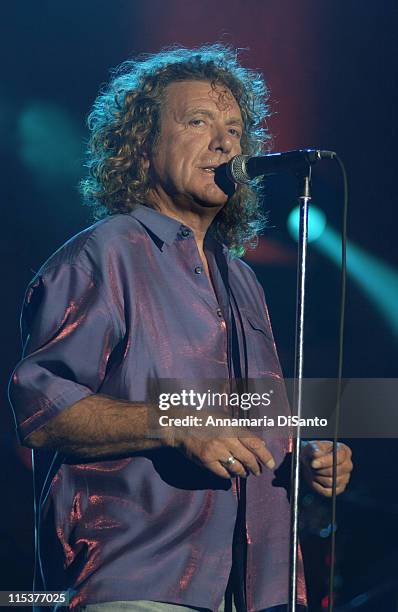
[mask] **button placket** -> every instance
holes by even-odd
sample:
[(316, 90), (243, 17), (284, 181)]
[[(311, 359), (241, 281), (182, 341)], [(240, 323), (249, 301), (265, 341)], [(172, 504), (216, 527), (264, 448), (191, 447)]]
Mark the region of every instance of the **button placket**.
[[(182, 226), (180, 230), (180, 236), (182, 239), (186, 239), (192, 236), (192, 232), (188, 227)], [(201, 275), (204, 271), (203, 266), (199, 265), (196, 265), (194, 269), (194, 273), (197, 275)]]

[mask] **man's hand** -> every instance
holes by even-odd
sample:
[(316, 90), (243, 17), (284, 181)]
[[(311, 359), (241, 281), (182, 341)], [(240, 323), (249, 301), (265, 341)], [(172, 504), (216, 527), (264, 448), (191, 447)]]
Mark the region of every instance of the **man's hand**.
[[(301, 457), (303, 464), (304, 477), (313, 490), (326, 497), (331, 497), (332, 493), (332, 475), (333, 453), (333, 444), (329, 441), (312, 441), (308, 442), (304, 442), (301, 451)], [(350, 479), (351, 472), (353, 468), (351, 449), (346, 445), (342, 443), (338, 443), (337, 456), (337, 469), (336, 492), (338, 494), (342, 493), (345, 489)]]
[(272, 470), (275, 466), (274, 459), (262, 440), (254, 435), (248, 436), (248, 433), (238, 428), (230, 428), (238, 431), (231, 431), (231, 437), (205, 437), (193, 435), (186, 435), (182, 436), (176, 446), (191, 460), (221, 477), (230, 479), (237, 476), (246, 477), (251, 473), (257, 476), (261, 473), (263, 465)]

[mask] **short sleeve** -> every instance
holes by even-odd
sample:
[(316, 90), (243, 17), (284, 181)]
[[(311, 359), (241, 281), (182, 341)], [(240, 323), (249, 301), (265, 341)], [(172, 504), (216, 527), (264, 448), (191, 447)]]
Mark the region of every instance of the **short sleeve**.
[(51, 268), (33, 279), (26, 292), (21, 321), (24, 356), (15, 369), (10, 384), (9, 391), (18, 433), (21, 440), (66, 408), (85, 397), (98, 392), (105, 378), (109, 356), (118, 342), (119, 332), (109, 310), (104, 292), (89, 271), (81, 267), (67, 263)]

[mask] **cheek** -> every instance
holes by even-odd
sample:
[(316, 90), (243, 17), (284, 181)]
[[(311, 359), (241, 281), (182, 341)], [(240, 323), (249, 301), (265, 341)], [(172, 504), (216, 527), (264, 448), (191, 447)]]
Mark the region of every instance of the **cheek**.
[(190, 176), (195, 169), (199, 164), (197, 146), (196, 148), (192, 142), (183, 141), (175, 144), (170, 152), (168, 163), (170, 166), (174, 166), (174, 170), (179, 174), (183, 174), (184, 178)]
[(155, 153), (152, 159), (151, 165), (156, 176), (164, 180), (173, 175), (175, 172), (178, 165), (179, 159), (178, 151), (171, 141), (167, 140), (158, 143), (155, 147)]
[(170, 180), (179, 184), (182, 184), (195, 178), (195, 169), (200, 164), (203, 145), (197, 135), (179, 134), (171, 134), (164, 137), (155, 148), (156, 152), (153, 162), (156, 173), (163, 179)]
[(188, 147), (179, 139), (175, 138), (169, 140), (168, 145), (165, 149), (164, 154), (165, 163), (171, 171), (179, 169), (187, 164), (188, 158)]

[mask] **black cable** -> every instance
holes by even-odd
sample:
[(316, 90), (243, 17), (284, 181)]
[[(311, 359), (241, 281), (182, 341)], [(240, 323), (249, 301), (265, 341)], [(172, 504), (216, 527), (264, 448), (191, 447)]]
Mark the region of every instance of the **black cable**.
[(333, 612), (335, 555), (336, 510), (336, 493), (338, 432), (340, 416), (342, 379), (343, 369), (344, 335), (345, 307), (346, 299), (346, 270), (347, 272), (346, 259), (347, 227), (348, 197), (348, 185), (347, 174), (343, 162), (336, 154), (334, 157), (340, 168), (343, 179), (344, 198), (342, 218), (341, 261), (341, 290), (340, 313), (339, 338), (338, 368), (337, 381), (337, 391), (335, 417), (335, 425), (333, 439), (333, 457), (332, 480), (332, 495), (330, 555), (329, 587), (328, 604), (328, 612)]

